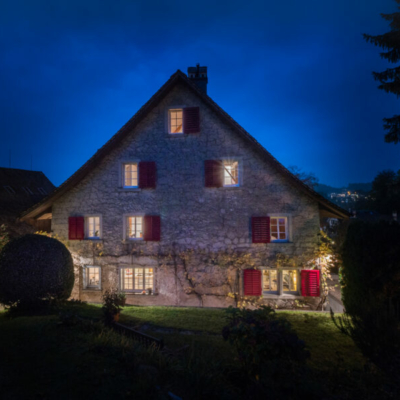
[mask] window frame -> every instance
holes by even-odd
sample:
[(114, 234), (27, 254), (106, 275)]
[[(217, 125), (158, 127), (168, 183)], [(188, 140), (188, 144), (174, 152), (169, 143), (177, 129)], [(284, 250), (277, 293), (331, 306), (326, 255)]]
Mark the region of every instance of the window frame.
[[(144, 218), (145, 214), (137, 213), (133, 213), (135, 214), (128, 213), (130, 214), (124, 214), (123, 217), (123, 240), (127, 242), (140, 241), (144, 241)], [(128, 218), (141, 218), (142, 220), (142, 237), (138, 238), (130, 238), (128, 235)]]
[[(102, 284), (102, 276), (101, 269), (103, 269), (99, 266), (91, 265), (85, 265), (82, 272), (83, 276), (83, 290), (100, 290), (101, 292)], [(96, 285), (89, 286), (88, 282), (89, 268), (98, 268), (99, 278), (99, 283), (100, 284)]]
[[(222, 164), (223, 174), (222, 180), (222, 184), (221, 188), (226, 189), (234, 188), (238, 188), (242, 186), (243, 184), (243, 157), (231, 156), (227, 157), (220, 157), (217, 159), (221, 160)], [(225, 185), (225, 163), (235, 163), (236, 161), (238, 165), (237, 169), (238, 179), (238, 183), (233, 185)]]
[[(172, 136), (179, 135), (184, 135), (184, 107), (182, 106), (176, 106), (174, 107), (169, 107), (167, 111), (167, 130), (169, 135), (174, 135)], [(174, 111), (181, 111), (182, 115), (182, 125), (181, 132), (171, 132), (171, 112)]]
[[(139, 187), (139, 161), (131, 161), (127, 162), (123, 162), (122, 165), (122, 188), (125, 189), (138, 189)], [(133, 186), (129, 185), (125, 185), (125, 180), (126, 174), (125, 169), (126, 165), (136, 165), (136, 172), (137, 176), (136, 177), (137, 185)]]
[[(147, 294), (149, 288), (146, 288), (146, 277), (145, 272), (146, 274), (146, 269), (152, 269), (153, 276), (150, 279), (152, 280), (151, 285), (152, 283), (151, 289), (154, 294), (155, 282), (155, 267), (143, 266), (145, 267), (135, 267), (131, 265), (123, 265), (119, 267), (119, 271), (120, 275), (119, 280), (120, 291), (122, 292), (135, 294), (142, 294), (144, 290)], [(127, 269), (133, 269), (132, 275), (133, 273), (132, 280), (132, 289), (125, 289), (125, 283), (124, 270)], [(142, 270), (143, 276), (143, 288), (135, 288), (135, 270)]]
[[(84, 239), (87, 240), (101, 240), (102, 238), (103, 229), (102, 226), (103, 226), (102, 215), (98, 214), (91, 214), (89, 215), (84, 215)], [(89, 219), (92, 218), (99, 218), (99, 236), (89, 236)]]
[[(301, 268), (289, 268), (291, 267), (275, 268), (261, 267), (262, 275), (262, 296), (271, 296), (282, 297), (287, 296), (291, 297), (296, 296), (301, 296), (301, 279), (300, 274)], [(270, 291), (264, 290), (264, 270), (275, 271), (277, 272), (278, 290), (276, 291)], [(296, 271), (296, 276), (297, 290), (293, 291), (283, 291), (283, 271)]]
[[(291, 214), (283, 213), (270, 213), (266, 215), (270, 218), (270, 243), (290, 243), (293, 241), (292, 234), (292, 218)], [(286, 235), (286, 239), (272, 239), (272, 231), (271, 226), (272, 228), (271, 220), (274, 218), (285, 218)]]

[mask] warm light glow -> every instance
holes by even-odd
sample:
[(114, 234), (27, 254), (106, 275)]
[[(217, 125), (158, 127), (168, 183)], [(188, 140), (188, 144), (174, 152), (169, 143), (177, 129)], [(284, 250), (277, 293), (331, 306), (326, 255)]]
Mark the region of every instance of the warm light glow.
[(170, 133), (183, 133), (183, 114), (182, 109), (175, 109), (169, 111), (169, 115)]

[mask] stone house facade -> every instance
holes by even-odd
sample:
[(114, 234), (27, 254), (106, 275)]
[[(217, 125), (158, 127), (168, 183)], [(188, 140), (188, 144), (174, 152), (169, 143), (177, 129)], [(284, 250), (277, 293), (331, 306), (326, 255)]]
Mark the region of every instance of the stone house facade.
[[(207, 80), (207, 67), (188, 68), (188, 77), (178, 70), (144, 106), (80, 169), (45, 199), (23, 214), (22, 219), (33, 222), (42, 215), (51, 215), (51, 228), (54, 235), (65, 242), (73, 255), (76, 273), (76, 283), (71, 297), (85, 301), (100, 302), (102, 293), (109, 288), (117, 288), (126, 293), (128, 304), (225, 307), (245, 298), (284, 308), (291, 307), (300, 299), (314, 309), (320, 301), (320, 275), (318, 270), (306, 271), (288, 259), (313, 257), (322, 217), (348, 218), (346, 213), (302, 183), (276, 160), (206, 94)], [(285, 261), (277, 267), (277, 257)]]

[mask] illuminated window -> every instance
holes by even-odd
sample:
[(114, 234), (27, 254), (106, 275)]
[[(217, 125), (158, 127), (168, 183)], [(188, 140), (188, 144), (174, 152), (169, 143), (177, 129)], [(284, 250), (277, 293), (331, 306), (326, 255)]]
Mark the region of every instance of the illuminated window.
[(270, 226), (271, 242), (276, 241), (286, 241), (288, 240), (288, 236), (287, 217), (271, 217), (270, 220)]
[(236, 161), (224, 161), (223, 164), (224, 170), (223, 185), (226, 186), (239, 186), (239, 163)]
[(297, 292), (298, 290), (298, 274), (297, 270), (283, 270), (282, 272), (283, 288), (283, 292)]
[(138, 164), (136, 163), (127, 163), (123, 164), (123, 187), (126, 188), (137, 188), (138, 186)]
[(89, 239), (100, 239), (101, 235), (100, 218), (99, 216), (95, 216), (91, 217), (87, 217), (85, 218), (86, 224), (86, 238)]
[(144, 291), (148, 293), (153, 290), (154, 282), (154, 272), (153, 268), (127, 268), (123, 267), (125, 268), (121, 268), (121, 290), (126, 291), (142, 293)]
[(183, 133), (183, 109), (173, 109), (169, 110), (169, 133), (172, 134)]
[(290, 295), (290, 294), (294, 295), (299, 294), (299, 273), (297, 269), (262, 269), (262, 289), (264, 294)]
[(278, 288), (279, 290), (278, 283), (278, 271), (276, 270), (266, 269), (264, 270), (263, 271), (262, 278), (263, 292), (274, 293), (278, 293)]
[(83, 274), (84, 289), (101, 289), (101, 269), (100, 267), (90, 266), (86, 266), (88, 267), (84, 267)]
[(143, 217), (135, 216), (130, 216), (126, 218), (126, 227), (127, 229), (126, 234), (126, 238), (129, 239), (143, 239)]

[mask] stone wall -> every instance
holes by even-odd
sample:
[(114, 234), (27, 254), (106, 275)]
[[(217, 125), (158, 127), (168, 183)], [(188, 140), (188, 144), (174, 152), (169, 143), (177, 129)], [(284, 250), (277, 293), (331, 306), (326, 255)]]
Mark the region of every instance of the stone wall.
[[(294, 256), (312, 254), (315, 248), (319, 226), (318, 203), (293, 186), (285, 176), (253, 150), (246, 141), (227, 125), (195, 95), (178, 84), (145, 118), (131, 133), (129, 137), (105, 158), (98, 167), (74, 188), (57, 200), (53, 206), (52, 231), (62, 238), (68, 238), (68, 217), (75, 215), (102, 215), (102, 239), (98, 241), (70, 241), (68, 245), (74, 257), (76, 268), (76, 282), (73, 297), (89, 301), (100, 301), (101, 292), (82, 290), (82, 265), (97, 265), (102, 267), (102, 289), (117, 286), (119, 281), (118, 273), (120, 264), (152, 266), (156, 269), (155, 296), (129, 295), (128, 302), (134, 304), (199, 305), (200, 301), (197, 295), (185, 292), (185, 284), (180, 283), (181, 266), (166, 265), (161, 256), (187, 248), (211, 252), (230, 250), (252, 252), (256, 265), (269, 267), (278, 253)], [(289, 217), (290, 243), (251, 244), (250, 216), (277, 214)], [(204, 161), (208, 159), (219, 159), (227, 157), (239, 160), (242, 174), (240, 187), (228, 188), (204, 188)], [(161, 216), (161, 242), (123, 243), (123, 214), (143, 215), (148, 214)], [(156, 161), (157, 167), (157, 189), (125, 190), (121, 188), (121, 163), (130, 160)], [(205, 282), (208, 287), (202, 301), (204, 306), (226, 306), (233, 302), (223, 294), (228, 291), (218, 266), (200, 265), (193, 260), (189, 267), (196, 270), (196, 276)], [(167, 108), (200, 106), (201, 132), (197, 134), (171, 136), (167, 134)]]

